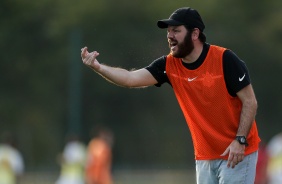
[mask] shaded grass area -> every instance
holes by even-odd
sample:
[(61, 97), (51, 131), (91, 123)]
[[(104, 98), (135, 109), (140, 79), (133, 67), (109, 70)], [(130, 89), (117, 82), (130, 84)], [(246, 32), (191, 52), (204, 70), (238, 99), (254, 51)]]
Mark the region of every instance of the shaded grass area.
[[(114, 184), (195, 184), (195, 170), (118, 170), (113, 172), (113, 176), (114, 180)], [(58, 176), (58, 173), (48, 172), (27, 172), (21, 179), (20, 184), (54, 184)]]

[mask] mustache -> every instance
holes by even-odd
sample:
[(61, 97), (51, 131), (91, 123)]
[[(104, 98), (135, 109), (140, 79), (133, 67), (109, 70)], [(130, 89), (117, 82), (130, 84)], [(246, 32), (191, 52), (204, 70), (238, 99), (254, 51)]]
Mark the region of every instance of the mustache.
[(175, 39), (168, 39), (168, 43), (170, 44), (174, 43), (178, 44), (178, 41)]
[(178, 45), (178, 41), (174, 39), (168, 39), (168, 47), (170, 48), (174, 46)]

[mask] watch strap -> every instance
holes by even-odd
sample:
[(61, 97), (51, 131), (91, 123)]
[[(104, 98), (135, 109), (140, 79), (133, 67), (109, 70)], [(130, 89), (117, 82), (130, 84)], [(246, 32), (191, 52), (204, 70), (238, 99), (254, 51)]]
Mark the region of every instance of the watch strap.
[(247, 139), (245, 136), (236, 136), (236, 140), (241, 144), (247, 146), (248, 146)]

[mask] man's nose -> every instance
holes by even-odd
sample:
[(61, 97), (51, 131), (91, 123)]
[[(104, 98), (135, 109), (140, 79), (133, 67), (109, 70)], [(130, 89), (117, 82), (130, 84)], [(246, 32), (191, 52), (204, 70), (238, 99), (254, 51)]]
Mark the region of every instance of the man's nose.
[(171, 32), (168, 32), (167, 34), (167, 38), (173, 38), (174, 36), (175, 35)]

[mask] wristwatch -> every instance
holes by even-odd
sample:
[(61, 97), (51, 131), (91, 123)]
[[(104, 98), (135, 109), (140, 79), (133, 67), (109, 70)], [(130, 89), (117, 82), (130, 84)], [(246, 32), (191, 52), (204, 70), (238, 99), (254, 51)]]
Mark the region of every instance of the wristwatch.
[(245, 136), (236, 136), (236, 140), (241, 144), (247, 146), (248, 146), (247, 140)]

